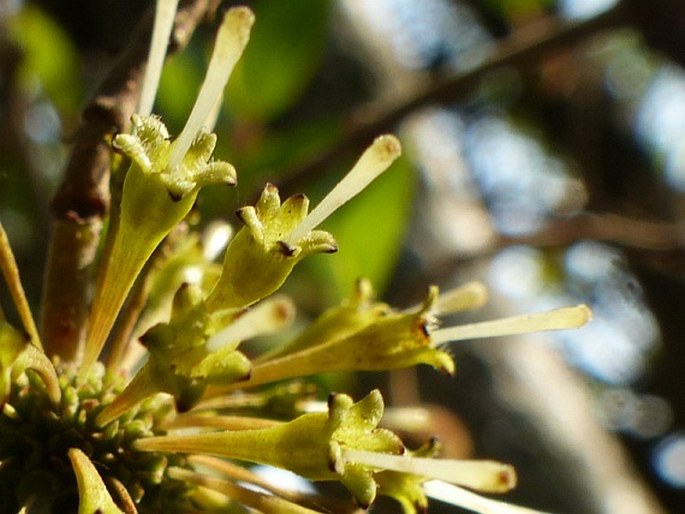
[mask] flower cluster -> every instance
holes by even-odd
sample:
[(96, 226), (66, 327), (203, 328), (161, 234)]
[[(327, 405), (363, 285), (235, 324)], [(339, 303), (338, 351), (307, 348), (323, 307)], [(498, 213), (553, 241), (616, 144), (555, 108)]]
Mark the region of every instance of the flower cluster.
[[(371, 283), (361, 279), (352, 297), (323, 313), (296, 337), (262, 354), (249, 357), (240, 346), (255, 336), (280, 332), (291, 323), (296, 313), (291, 299), (275, 294), (301, 260), (312, 254), (336, 252), (334, 236), (315, 227), (387, 169), (401, 153), (400, 143), (392, 134), (378, 137), (327, 197), (310, 212), (308, 198), (298, 195), (282, 200), (276, 187), (268, 183), (256, 204), (238, 210), (241, 229), (229, 240), (221, 266), (203, 257), (200, 239), (175, 235), (194, 203), (201, 186), (236, 183), (236, 170), (228, 163), (211, 160), (217, 137), (210, 132), (214, 110), (231, 71), (247, 43), (254, 16), (245, 6), (230, 9), (223, 19), (204, 83), (183, 132), (173, 140), (162, 121), (150, 113), (176, 3), (161, 1), (141, 103), (131, 133), (115, 136), (112, 146), (128, 160), (118, 216), (111, 221), (91, 309), (83, 354), (68, 363), (45, 354), (26, 301), (7, 238), (0, 225), (0, 264), (25, 330), (19, 330), (0, 317), (0, 511), (5, 512), (184, 512), (223, 512), (240, 505), (264, 512), (310, 512), (335, 509), (318, 497), (285, 491), (250, 470), (250, 463), (284, 468), (312, 481), (342, 482), (361, 508), (368, 508), (380, 494), (395, 498), (407, 514), (424, 510), (435, 481), (448, 488), (451, 502), (481, 512), (513, 512), (511, 506), (472, 494), (461, 487), (487, 492), (504, 492), (516, 484), (512, 467), (493, 461), (457, 461), (438, 458), (435, 442), (410, 451), (395, 433), (382, 427), (384, 402), (377, 390), (356, 402), (346, 394), (331, 394), (324, 409), (312, 411), (311, 390), (294, 380), (324, 372), (397, 369), (427, 364), (449, 375), (456, 369), (445, 344), (455, 340), (582, 326), (590, 316), (586, 306), (451, 328), (438, 328), (439, 315), (480, 305), (485, 297), (482, 286), (470, 284), (443, 295), (433, 286), (422, 305), (402, 312), (375, 300)], [(131, 341), (116, 341), (100, 362), (114, 325), (135, 282), (143, 272), (166, 278), (153, 282), (149, 303), (171, 307), (149, 309), (156, 314)], [(151, 271), (145, 268), (162, 244), (167, 255)], [(191, 270), (201, 278), (185, 280)]]

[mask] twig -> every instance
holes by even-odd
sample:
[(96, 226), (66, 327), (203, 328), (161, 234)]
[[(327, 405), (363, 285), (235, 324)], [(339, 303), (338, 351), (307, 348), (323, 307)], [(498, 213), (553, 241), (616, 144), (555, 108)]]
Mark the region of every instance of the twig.
[(528, 236), (518, 237), (500, 236), (494, 245), (498, 248), (509, 246), (513, 244), (524, 244), (541, 247), (546, 246), (567, 246), (573, 243), (583, 240), (603, 241), (616, 243), (624, 247), (645, 250), (671, 250), (683, 247), (683, 239), (678, 225), (662, 222), (653, 222), (633, 219), (617, 214), (605, 213), (607, 214), (582, 214), (564, 219), (551, 221), (535, 233)]
[[(47, 264), (42, 315), (42, 335), (48, 355), (59, 355), (68, 361), (78, 357), (86, 318), (88, 291), (103, 219), (109, 209), (109, 187), (111, 152), (108, 142), (114, 134), (126, 130), (138, 98), (138, 85), (145, 67), (152, 24), (152, 10), (141, 22), (129, 45), (84, 110), (81, 125), (75, 139), (62, 184), (51, 205), (55, 222)], [(210, 0), (187, 0), (180, 5), (175, 22), (169, 54), (185, 47), (195, 28), (205, 15), (210, 4)]]
[[(499, 235), (487, 246), (476, 252), (452, 255), (431, 260), (428, 266), (402, 289), (406, 292), (424, 290), (428, 284), (444, 283), (454, 276), (455, 269), (461, 269), (468, 264), (493, 255), (505, 248), (513, 246), (524, 245), (540, 248), (558, 248), (567, 247), (580, 241), (599, 241), (614, 244), (624, 249), (640, 255), (642, 264), (647, 264), (662, 273), (668, 273), (678, 277), (682, 277), (683, 250), (685, 246), (678, 224), (638, 220), (614, 213), (596, 214), (586, 213), (549, 221), (534, 233), (520, 236), (509, 236)], [(396, 303), (403, 304), (416, 299), (400, 297), (395, 299)]]
[(494, 55), (476, 68), (456, 75), (431, 86), (393, 109), (361, 122), (354, 115), (344, 124), (344, 128), (338, 142), (306, 163), (281, 171), (280, 188), (286, 192), (292, 192), (295, 187), (347, 155), (364, 147), (376, 136), (394, 128), (403, 118), (420, 108), (433, 104), (448, 104), (456, 101), (471, 93), (483, 78), (494, 71), (508, 66), (521, 67), (530, 66), (552, 51), (572, 45), (599, 31), (618, 26), (625, 22), (621, 3), (593, 18), (574, 23), (553, 22), (543, 28), (537, 36), (513, 37), (502, 45)]

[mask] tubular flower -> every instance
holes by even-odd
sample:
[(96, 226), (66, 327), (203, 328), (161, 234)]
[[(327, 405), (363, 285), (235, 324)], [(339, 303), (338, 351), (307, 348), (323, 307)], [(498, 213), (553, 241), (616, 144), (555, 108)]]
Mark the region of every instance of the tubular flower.
[[(360, 311), (345, 305), (328, 311), (297, 339), (285, 349), (300, 348), (285, 354), (261, 361), (255, 365), (245, 385), (253, 386), (284, 379), (304, 376), (325, 372), (348, 371), (382, 371), (409, 367), (421, 364), (428, 364), (448, 374), (454, 373), (454, 364), (449, 354), (433, 345), (430, 335), (430, 328), (434, 323), (433, 310), (437, 295), (437, 288), (432, 288), (425, 304), (416, 312), (395, 312), (381, 304)], [(234, 385), (210, 391), (210, 395), (228, 391), (241, 385)]]
[(372, 477), (373, 469), (363, 464), (359, 464), (345, 458), (343, 453), (348, 447), (396, 455), (403, 452), (404, 448), (399, 438), (391, 432), (376, 427), (382, 417), (383, 407), (382, 397), (378, 391), (374, 391), (356, 404), (348, 395), (337, 394), (330, 397), (327, 412), (305, 414), (289, 422), (266, 428), (195, 435), (164, 436), (159, 438), (147, 438), (138, 442), (138, 449), (145, 451), (160, 451), (210, 454), (276, 466), (287, 469), (312, 480), (340, 480), (348, 488), (363, 507), (368, 507), (375, 498), (376, 485)]
[(166, 128), (160, 121), (152, 117), (133, 117), (133, 123), (136, 135), (121, 134), (115, 138), (114, 145), (132, 161), (124, 182), (121, 206), (121, 214), (111, 251), (107, 259), (103, 280), (98, 289), (94, 302), (84, 365), (85, 370), (92, 363), (101, 349), (119, 311), (136, 278), (158, 245), (188, 213), (192, 207), (200, 187), (212, 183), (222, 183), (235, 184), (235, 170), (226, 162), (209, 162), (216, 140), (216, 136), (200, 132), (185, 155), (182, 162), (173, 168), (169, 168), (169, 155), (172, 148)]
[[(224, 260), (224, 272), (206, 302), (210, 308), (226, 308), (247, 306), (272, 293), (282, 285), (296, 264), (307, 255), (320, 252), (331, 253), (337, 251), (337, 244), (329, 233), (313, 229), (336, 209), (362, 190), (370, 182), (388, 168), (401, 152), (399, 141), (394, 136), (386, 135), (377, 138), (345, 177), (312, 212), (308, 214), (309, 200), (303, 195), (294, 196), (281, 203), (277, 188), (270, 184), (266, 186), (256, 206), (241, 208), (237, 214), (245, 226), (230, 244)], [(257, 267), (262, 271), (256, 277), (251, 271)]]
[(218, 34), (216, 46), (205, 81), (186, 125), (178, 138), (170, 143), (168, 131), (162, 122), (151, 116), (133, 116), (134, 134), (118, 134), (113, 144), (132, 161), (124, 181), (121, 203), (121, 214), (110, 252), (105, 261), (101, 282), (98, 286), (92, 308), (83, 366), (85, 372), (96, 359), (105, 343), (108, 334), (136, 278), (160, 242), (190, 211), (200, 188), (207, 184), (218, 183), (235, 184), (235, 170), (229, 163), (209, 161), (216, 143), (216, 136), (207, 132), (203, 125), (228, 79), (231, 71), (247, 43), (253, 20), (253, 14), (247, 8), (236, 8), (227, 12)]
[(591, 315), (585, 306), (461, 326), (439, 328), (439, 315), (480, 306), (486, 297), (483, 286), (473, 283), (441, 295), (431, 286), (422, 305), (402, 311), (375, 300), (371, 283), (361, 279), (351, 298), (325, 311), (297, 336), (261, 354), (248, 340), (266, 334), (283, 333), (296, 316), (292, 300), (276, 293), (299, 262), (310, 254), (336, 252), (334, 236), (315, 228), (336, 209), (359, 193), (401, 154), (400, 142), (392, 134), (377, 137), (349, 172), (312, 211), (304, 194), (282, 200), (275, 186), (268, 184), (256, 204), (238, 210), (241, 228), (227, 244), (222, 265), (214, 261), (213, 243), (188, 234), (185, 220), (202, 186), (215, 183), (235, 184), (236, 172), (228, 163), (211, 160), (217, 139), (211, 132), (211, 119), (230, 73), (248, 41), (254, 15), (245, 7), (229, 9), (223, 19), (206, 77), (185, 128), (175, 140), (151, 109), (178, 1), (160, 0), (139, 113), (133, 117), (132, 133), (116, 135), (112, 147), (128, 159), (119, 208), (114, 211), (104, 245), (82, 355), (79, 341), (73, 341), (74, 362), (45, 354), (5, 232), (0, 223), (0, 268), (23, 326), (13, 327), (0, 310), (0, 512), (59, 513), (237, 512), (247, 508), (269, 513), (335, 512), (341, 505), (315, 494), (288, 492), (248, 468), (255, 463), (287, 469), (311, 481), (342, 482), (360, 507), (371, 507), (378, 494), (394, 497), (408, 514), (427, 509), (427, 496), (435, 495), (478, 512), (524, 512), (462, 489), (501, 493), (514, 486), (516, 477), (511, 466), (491, 461), (439, 459), (437, 445), (432, 442), (414, 452), (406, 449), (398, 434), (380, 426), (385, 403), (377, 390), (356, 402), (347, 394), (331, 394), (324, 410), (311, 411), (319, 392), (305, 377), (323, 372), (395, 369), (425, 364), (451, 375), (456, 369), (447, 345), (458, 340), (582, 326)]

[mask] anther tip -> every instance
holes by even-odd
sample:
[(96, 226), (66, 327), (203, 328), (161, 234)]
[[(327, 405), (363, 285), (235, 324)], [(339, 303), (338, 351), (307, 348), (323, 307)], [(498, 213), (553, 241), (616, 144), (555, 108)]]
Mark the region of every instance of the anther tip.
[(254, 13), (247, 6), (239, 6), (230, 9), (225, 16), (225, 23), (229, 24), (230, 28), (242, 37), (249, 37), (249, 32), (254, 23), (255, 19)]
[(401, 144), (397, 137), (391, 134), (386, 134), (378, 137), (374, 140), (373, 147), (378, 153), (380, 157), (390, 160), (393, 160), (400, 156), (402, 152)]
[(504, 491), (512, 489), (516, 487), (517, 481), (517, 476), (515, 471), (512, 466), (506, 466), (499, 474), (497, 478), (498, 484)]
[(592, 310), (588, 306), (584, 304), (580, 304), (574, 308), (573, 327), (575, 328), (579, 328), (583, 326), (592, 320)]

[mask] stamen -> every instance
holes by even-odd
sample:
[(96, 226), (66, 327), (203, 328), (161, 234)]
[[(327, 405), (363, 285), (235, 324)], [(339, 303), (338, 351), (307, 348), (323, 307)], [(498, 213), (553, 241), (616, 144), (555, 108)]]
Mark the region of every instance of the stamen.
[(178, 4), (178, 0), (157, 0), (152, 38), (148, 56), (148, 60), (140, 96), (138, 114), (145, 116), (149, 115), (152, 111), (153, 106), (161, 75), (163, 65)]
[[(436, 314), (451, 314), (464, 311), (476, 309), (484, 305), (488, 298), (488, 292), (486, 288), (482, 283), (473, 281), (440, 294), (437, 300)], [(419, 304), (405, 311), (412, 312), (418, 310), (423, 307), (423, 304)]]
[(341, 206), (359, 193), (392, 164), (401, 154), (401, 146), (397, 138), (392, 135), (384, 135), (375, 139), (371, 146), (364, 152), (352, 169), (306, 217), (290, 234), (285, 240), (288, 245), (293, 246), (301, 238), (305, 236)]
[(429, 497), (482, 514), (545, 514), (544, 512), (501, 502), (480, 496), (455, 485), (436, 480), (424, 482), (423, 487), (425, 492)]
[(437, 305), (439, 314), (450, 314), (478, 308), (485, 304), (488, 297), (488, 293), (486, 288), (481, 282), (471, 282), (441, 294), (438, 298)]
[(230, 325), (210, 337), (206, 346), (208, 351), (213, 352), (218, 350), (225, 346), (235, 342), (245, 340), (260, 335), (265, 335), (273, 333), (286, 327), (293, 321), (295, 310), (293, 302), (287, 297), (282, 296), (269, 299), (261, 303), (241, 316)]
[(170, 169), (178, 165), (181, 161), (220, 97), (234, 67), (241, 55), (249, 39), (250, 30), (254, 22), (254, 16), (251, 10), (245, 7), (236, 7), (227, 11), (218, 32), (213, 53), (211, 57), (207, 73), (194, 106), (183, 130), (173, 145), (168, 165)]
[(591, 310), (585, 305), (580, 305), (573, 307), (568, 307), (546, 312), (517, 316), (490, 321), (445, 328), (434, 331), (431, 335), (433, 342), (439, 344), (453, 341), (537, 332), (549, 330), (559, 330), (583, 327), (591, 318)]
[(440, 480), (486, 492), (501, 492), (508, 491), (516, 485), (516, 475), (512, 466), (493, 461), (479, 460), (456, 460), (413, 457), (402, 455), (394, 455), (351, 449), (343, 449), (344, 460), (372, 467), (404, 473)]
[(214, 106), (210, 110), (207, 115), (202, 125), (206, 130), (211, 131), (213, 130), (218, 120), (219, 116), (221, 112), (221, 107), (223, 103), (223, 91), (216, 99)]

